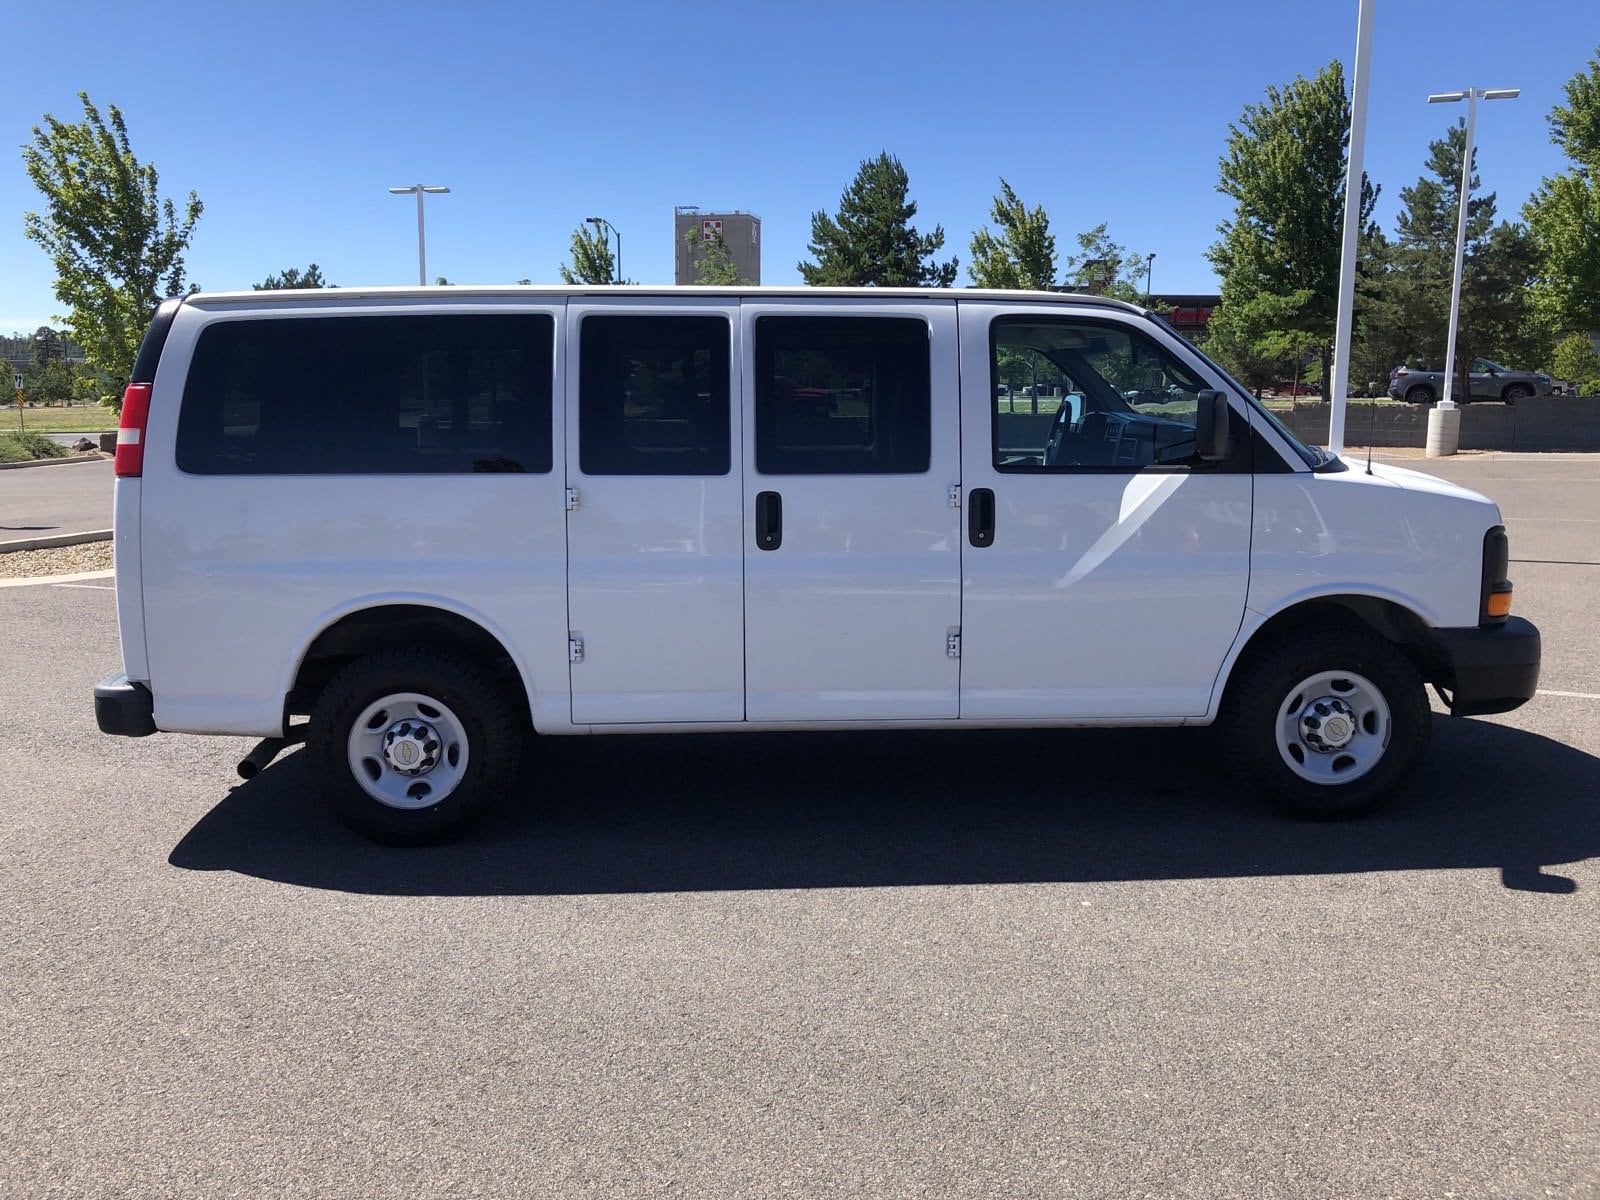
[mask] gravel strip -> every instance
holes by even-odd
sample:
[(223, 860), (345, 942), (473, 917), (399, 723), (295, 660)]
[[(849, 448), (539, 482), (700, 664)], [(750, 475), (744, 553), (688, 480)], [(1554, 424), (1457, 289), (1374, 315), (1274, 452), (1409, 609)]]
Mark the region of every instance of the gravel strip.
[(17, 578), (74, 573), (110, 569), (113, 565), (112, 543), (108, 540), (75, 546), (12, 552), (0, 554), (0, 577)]

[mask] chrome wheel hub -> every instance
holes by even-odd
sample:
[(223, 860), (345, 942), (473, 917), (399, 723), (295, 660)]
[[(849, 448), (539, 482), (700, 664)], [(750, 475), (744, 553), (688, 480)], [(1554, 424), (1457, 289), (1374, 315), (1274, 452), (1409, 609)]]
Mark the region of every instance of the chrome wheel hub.
[(1334, 696), (1322, 696), (1303, 708), (1300, 720), (1301, 738), (1309, 748), (1321, 753), (1331, 753), (1346, 746), (1355, 735), (1357, 728), (1355, 711), (1343, 700)]
[(393, 723), (386, 731), (383, 740), (383, 753), (389, 767), (410, 776), (425, 775), (437, 765), (441, 744), (438, 733), (424, 721), (403, 720)]

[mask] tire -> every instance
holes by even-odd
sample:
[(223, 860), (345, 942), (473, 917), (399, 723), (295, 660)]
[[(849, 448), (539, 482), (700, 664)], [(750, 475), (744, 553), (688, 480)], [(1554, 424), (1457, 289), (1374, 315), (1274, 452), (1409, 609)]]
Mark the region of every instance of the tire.
[(1435, 399), (1434, 389), (1430, 385), (1423, 384), (1411, 387), (1404, 393), (1404, 398), (1407, 403), (1425, 405), (1433, 403)]
[(478, 661), (450, 650), (423, 647), (390, 649), (369, 655), (349, 664), (327, 684), (314, 706), (307, 747), (318, 789), (334, 815), (348, 827), (378, 842), (394, 845), (421, 845), (443, 840), (510, 786), (517, 768), (524, 738), (522, 724), (505, 690)]
[[(1422, 678), (1400, 648), (1363, 626), (1339, 625), (1290, 631), (1247, 658), (1230, 681), (1219, 723), (1225, 764), (1244, 785), (1289, 815), (1316, 820), (1350, 819), (1372, 812), (1399, 794), (1425, 751), (1431, 731), (1431, 715)], [(1329, 744), (1348, 732), (1348, 740), (1337, 746)], [(1319, 725), (1325, 741), (1306, 724)], [(1293, 762), (1297, 742), (1300, 762)]]
[(1515, 405), (1518, 401), (1533, 396), (1535, 390), (1527, 384), (1511, 384), (1506, 387), (1502, 394), (1502, 400), (1507, 406)]

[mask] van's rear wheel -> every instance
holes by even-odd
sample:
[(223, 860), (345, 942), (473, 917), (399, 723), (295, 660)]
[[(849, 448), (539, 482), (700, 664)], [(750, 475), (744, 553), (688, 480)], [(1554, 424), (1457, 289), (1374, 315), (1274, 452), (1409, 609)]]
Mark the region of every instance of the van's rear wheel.
[(1426, 748), (1432, 724), (1424, 684), (1415, 667), (1395, 645), (1368, 629), (1339, 625), (1330, 628), (1293, 631), (1251, 656), (1231, 682), (1220, 723), (1229, 766), (1244, 783), (1288, 813), (1314, 819), (1345, 819), (1371, 812), (1398, 794)]
[(330, 680), (314, 707), (308, 746), (318, 785), (332, 811), (343, 823), (371, 838), (391, 844), (420, 844), (440, 840), (507, 788), (515, 772), (522, 746), (522, 731), (509, 700), (497, 682), (475, 660), (446, 650), (419, 648), (382, 651), (355, 661)]

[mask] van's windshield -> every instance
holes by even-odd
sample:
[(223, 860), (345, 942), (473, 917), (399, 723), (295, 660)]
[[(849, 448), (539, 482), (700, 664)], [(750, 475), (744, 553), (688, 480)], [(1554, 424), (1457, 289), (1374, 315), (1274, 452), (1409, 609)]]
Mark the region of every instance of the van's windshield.
[(1153, 312), (1147, 312), (1146, 317), (1186, 342), (1191, 350), (1228, 383), (1239, 396), (1269, 423), (1304, 462), (1313, 469), (1340, 470), (1340, 460), (1321, 447), (1305, 444), (1293, 432), (1267, 408), (1257, 400), (1253, 393), (1195, 344), (1185, 337), (1165, 318)]

